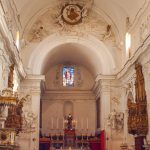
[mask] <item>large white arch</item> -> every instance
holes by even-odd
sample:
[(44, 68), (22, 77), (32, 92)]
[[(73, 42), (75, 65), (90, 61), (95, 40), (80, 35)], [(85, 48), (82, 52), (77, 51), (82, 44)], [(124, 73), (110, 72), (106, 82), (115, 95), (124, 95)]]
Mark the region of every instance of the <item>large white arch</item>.
[(29, 69), (31, 74), (42, 74), (42, 70), (44, 66), (45, 68), (46, 59), (49, 54), (50, 57), (51, 52), (58, 46), (66, 44), (71, 43), (78, 45), (80, 45), (85, 48), (84, 53), (89, 59), (90, 64), (94, 67), (94, 71), (95, 75), (100, 74), (106, 74), (104, 75), (114, 74), (115, 72), (117, 60), (109, 49), (101, 42), (92, 36), (88, 36), (80, 38), (75, 36), (61, 36), (56, 34), (48, 37), (39, 43), (37, 47), (34, 49), (32, 51), (29, 58), (29, 56), (25, 56), (28, 57), (28, 64), (27, 68)]

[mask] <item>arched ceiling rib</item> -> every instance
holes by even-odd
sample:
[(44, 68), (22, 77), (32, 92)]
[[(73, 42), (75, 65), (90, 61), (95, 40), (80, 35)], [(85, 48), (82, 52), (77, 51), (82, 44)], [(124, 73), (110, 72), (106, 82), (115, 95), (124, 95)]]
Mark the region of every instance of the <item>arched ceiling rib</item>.
[[(50, 51), (44, 60), (42, 69), (41, 73), (44, 74), (54, 65), (59, 64), (70, 64), (81, 65), (85, 67), (94, 75), (96, 74), (96, 69), (95, 67), (96, 63), (102, 64), (101, 63), (101, 61), (92, 54), (91, 54), (90, 50), (86, 47), (82, 45), (73, 43), (69, 43), (67, 44), (63, 44), (56, 47)], [(103, 70), (102, 69), (99, 65), (99, 70)], [(94, 61), (97, 60), (98, 60), (98, 62)], [(94, 56), (94, 60), (93, 58)]]
[(50, 36), (45, 39), (38, 45), (32, 49), (33, 47), (25, 49), (22, 53), (25, 59), (23, 60), (24, 64), (29, 71), (27, 72), (30, 74), (45, 74), (50, 68), (53, 65), (60, 63), (70, 62), (71, 63), (80, 64), (84, 66), (95, 76), (99, 74), (103, 74), (107, 75), (116, 73), (117, 64), (118, 58), (117, 60), (117, 55), (113, 55), (111, 51), (101, 42), (100, 41), (93, 38), (92, 37), (88, 39), (69, 36), (68, 37), (64, 36), (60, 36), (54, 35), (56, 36)]

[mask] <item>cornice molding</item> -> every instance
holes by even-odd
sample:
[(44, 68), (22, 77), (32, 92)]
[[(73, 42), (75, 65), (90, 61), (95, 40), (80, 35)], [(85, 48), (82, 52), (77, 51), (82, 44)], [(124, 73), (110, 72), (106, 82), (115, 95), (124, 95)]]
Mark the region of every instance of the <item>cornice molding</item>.
[(97, 75), (97, 76), (95, 80), (96, 82), (100, 80), (112, 80), (116, 79), (116, 75), (104, 75), (101, 74)]
[[(134, 65), (135, 62), (139, 59), (141, 59), (139, 58), (143, 56), (142, 55), (148, 51), (150, 51), (150, 34), (147, 39), (143, 42), (135, 52), (133, 55), (126, 63), (122, 68), (117, 74), (117, 79), (119, 79), (123, 77), (128, 71), (130, 67)], [(148, 59), (147, 61), (149, 61)]]
[(131, 31), (135, 29), (134, 28), (138, 26), (141, 22), (141, 18), (146, 11), (150, 4), (150, 1), (149, 0), (145, 0), (144, 5), (143, 3), (143, 7), (142, 5), (139, 10), (137, 12), (137, 14), (136, 14), (134, 19), (132, 23), (129, 28), (129, 32), (133, 32)]
[(41, 80), (45, 81), (45, 76), (43, 75), (35, 75), (29, 74), (31, 75), (27, 75), (25, 79), (26, 80), (37, 80), (41, 81)]
[(93, 94), (93, 92), (89, 90), (69, 90), (71, 91), (67, 90), (47, 90), (46, 89), (45, 94), (73, 94), (71, 93), (78, 94)]
[(72, 91), (74, 90), (70, 91), (66, 91), (62, 90), (63, 91), (45, 91), (43, 95), (42, 96), (42, 100), (74, 100), (72, 101), (77, 100), (75, 101), (80, 100), (88, 100), (92, 101), (95, 100), (95, 96), (93, 92), (91, 91)]

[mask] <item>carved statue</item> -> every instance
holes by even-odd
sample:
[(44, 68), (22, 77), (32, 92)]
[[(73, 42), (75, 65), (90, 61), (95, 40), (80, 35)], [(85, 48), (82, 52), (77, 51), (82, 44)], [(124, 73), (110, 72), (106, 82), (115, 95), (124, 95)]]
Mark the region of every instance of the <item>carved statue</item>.
[(103, 37), (103, 40), (107, 40), (112, 34), (111, 27), (111, 25), (107, 25), (106, 30), (106, 32)]
[(66, 130), (67, 129), (68, 130), (72, 130), (73, 129), (72, 122), (73, 118), (71, 114), (67, 115), (69, 116), (65, 116), (65, 120), (67, 120)]
[(88, 0), (90, 1), (86, 3), (84, 7), (83, 6), (81, 13), (82, 11), (82, 15), (83, 19), (85, 17), (87, 17), (89, 9), (90, 10), (91, 9), (94, 2), (93, 0)]
[(22, 130), (24, 133), (33, 132), (35, 131), (37, 120), (37, 115), (36, 115), (32, 112), (30, 107), (31, 105), (31, 95), (28, 95), (27, 93), (27, 95), (21, 98), (20, 103), (21, 101), (24, 105), (24, 107), (22, 111)]
[(109, 114), (108, 120), (109, 119), (112, 129), (115, 129), (116, 127), (116, 115), (117, 113), (115, 109)]
[(13, 88), (14, 85), (13, 84), (14, 70), (14, 64), (9, 67), (10, 70), (8, 78), (8, 86), (9, 88)]
[(63, 30), (65, 26), (64, 23), (64, 21), (62, 19), (62, 14), (57, 17), (56, 18), (56, 23), (58, 23), (62, 28), (61, 29)]
[(116, 112), (115, 108), (109, 115), (108, 118), (108, 125), (111, 126), (112, 129), (115, 130), (119, 131), (123, 129), (124, 119), (124, 114), (121, 112)]

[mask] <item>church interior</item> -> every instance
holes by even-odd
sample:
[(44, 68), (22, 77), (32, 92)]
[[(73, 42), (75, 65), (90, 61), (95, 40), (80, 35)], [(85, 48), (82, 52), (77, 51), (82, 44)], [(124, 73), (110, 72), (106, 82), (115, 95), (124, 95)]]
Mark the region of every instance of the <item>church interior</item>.
[(64, 0), (0, 0), (0, 150), (54, 150), (58, 149), (67, 150), (150, 150), (150, 46), (150, 0)]

